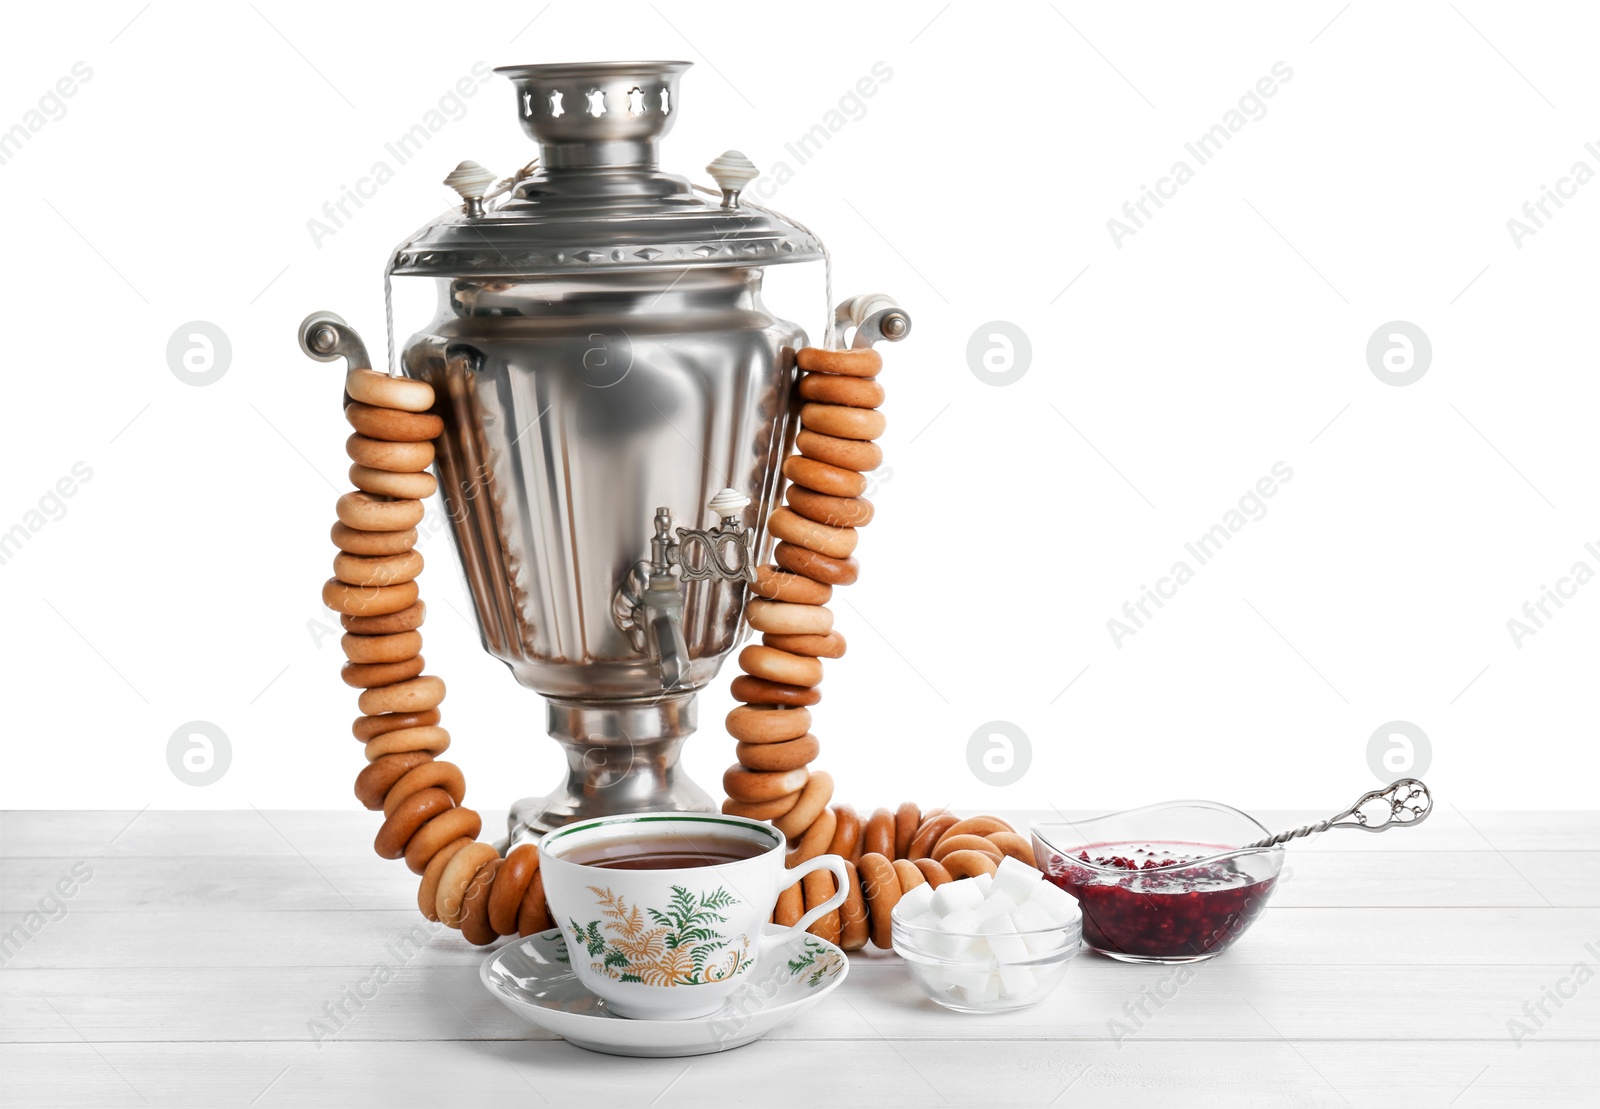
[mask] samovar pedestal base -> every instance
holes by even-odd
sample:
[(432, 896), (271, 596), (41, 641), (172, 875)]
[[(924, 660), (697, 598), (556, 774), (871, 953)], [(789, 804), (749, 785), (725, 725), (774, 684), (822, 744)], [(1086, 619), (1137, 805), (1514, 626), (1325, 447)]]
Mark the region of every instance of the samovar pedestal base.
[(577, 820), (634, 812), (657, 811), (718, 812), (713, 797), (687, 777), (678, 766), (681, 745), (697, 729), (696, 694), (692, 692), (637, 701), (584, 701), (548, 698), (548, 732), (564, 748), (568, 763), (567, 781), (546, 796), (519, 800), (509, 811), (507, 840), (500, 845), (503, 852), (526, 842), (536, 842), (544, 833)]

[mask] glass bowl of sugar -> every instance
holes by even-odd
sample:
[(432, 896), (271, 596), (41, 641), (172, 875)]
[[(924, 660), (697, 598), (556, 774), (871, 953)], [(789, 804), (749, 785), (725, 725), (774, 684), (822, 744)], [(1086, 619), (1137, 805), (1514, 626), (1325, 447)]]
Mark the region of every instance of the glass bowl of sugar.
[(1000, 1013), (1025, 1008), (1045, 999), (1059, 984), (1082, 945), (1082, 917), (1076, 901), (1027, 864), (1008, 857), (995, 873), (949, 882), (936, 889), (922, 885), (904, 894), (891, 914), (893, 944), (919, 989), (931, 1000), (947, 1008), (966, 1013)]

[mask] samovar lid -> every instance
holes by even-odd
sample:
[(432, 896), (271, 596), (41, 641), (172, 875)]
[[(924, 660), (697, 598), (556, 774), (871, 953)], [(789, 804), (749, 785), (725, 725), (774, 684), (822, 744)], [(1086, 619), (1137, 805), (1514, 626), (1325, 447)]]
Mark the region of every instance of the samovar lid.
[(806, 229), (739, 196), (756, 169), (736, 151), (726, 152), (707, 167), (722, 190), (722, 200), (701, 197), (686, 179), (662, 172), (657, 165), (659, 140), (671, 129), (680, 110), (677, 81), (691, 62), (653, 61), (506, 66), (495, 70), (513, 83), (521, 126), (541, 146), (537, 170), (511, 184), (497, 204), (484, 202), (494, 175), (465, 162), (446, 181), (463, 196), (463, 208), (431, 223), (397, 249), (390, 269), (394, 274), (430, 276), (541, 277), (588, 271), (628, 271), (656, 268), (761, 266), (821, 258), (822, 246)]

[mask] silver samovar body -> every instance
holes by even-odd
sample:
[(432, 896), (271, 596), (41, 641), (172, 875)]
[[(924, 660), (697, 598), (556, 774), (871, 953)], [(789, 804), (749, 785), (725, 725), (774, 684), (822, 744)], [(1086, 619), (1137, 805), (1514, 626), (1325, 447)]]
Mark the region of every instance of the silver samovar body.
[(676, 119), (681, 62), (508, 66), (522, 127), (541, 144), (538, 168), (517, 174), (496, 198), (492, 175), (466, 162), (449, 178), (463, 205), (397, 248), (392, 274), (435, 279), (438, 314), (403, 347), (402, 372), (432, 384), (445, 425), (435, 464), (450, 530), (471, 593), (484, 647), (548, 702), (548, 733), (565, 747), (567, 779), (546, 797), (521, 801), (509, 817), (512, 843), (575, 819), (626, 811), (715, 809), (713, 798), (678, 771), (679, 746), (696, 728), (695, 697), (739, 641), (746, 583), (766, 542), (762, 527), (780, 492), (780, 466), (794, 435), (793, 357), (806, 335), (764, 309), (760, 291), (765, 266), (821, 258), (821, 245), (806, 230), (739, 198), (755, 169), (733, 151), (708, 166), (723, 194), (704, 199), (684, 180), (657, 169), (657, 143)]

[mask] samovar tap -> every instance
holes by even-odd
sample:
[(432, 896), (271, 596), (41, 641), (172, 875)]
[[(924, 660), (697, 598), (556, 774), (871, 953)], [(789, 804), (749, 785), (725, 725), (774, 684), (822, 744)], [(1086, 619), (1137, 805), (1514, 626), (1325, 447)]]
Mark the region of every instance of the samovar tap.
[(672, 690), (685, 683), (692, 661), (683, 630), (684, 582), (711, 579), (740, 583), (755, 582), (754, 531), (745, 527), (741, 518), (751, 499), (735, 490), (725, 488), (713, 497), (708, 506), (721, 519), (717, 526), (708, 529), (674, 528), (670, 507), (657, 507), (649, 561), (640, 565), (648, 585), (638, 590), (637, 575), (631, 572), (619, 583), (614, 608), (618, 624), (660, 668), (662, 689)]

